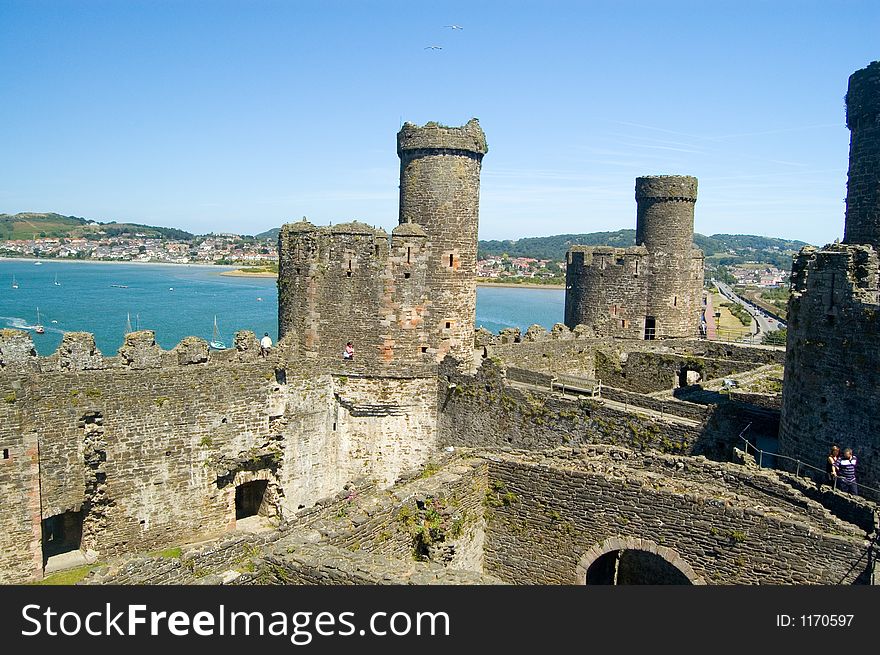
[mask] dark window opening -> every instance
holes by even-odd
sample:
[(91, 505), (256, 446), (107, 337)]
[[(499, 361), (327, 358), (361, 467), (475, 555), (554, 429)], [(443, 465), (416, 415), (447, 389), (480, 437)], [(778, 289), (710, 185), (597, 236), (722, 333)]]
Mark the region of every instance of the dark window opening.
[(626, 262), (625, 261), (623, 257), (618, 257), (616, 260), (616, 264), (618, 265), (622, 265)]
[(9, 459), (9, 449), (3, 449), (3, 459), (5, 460)]
[(409, 246), (407, 249), (407, 262), (408, 264), (411, 263), (411, 249)]
[(624, 318), (621, 322), (621, 327), (625, 329), (626, 328), (628, 328), (628, 321), (625, 319)]
[(453, 267), (453, 254), (450, 254), (449, 257), (449, 267)]
[(644, 340), (654, 340), (656, 336), (656, 318), (652, 316), (647, 316), (645, 319), (645, 323)]
[(165, 456), (168, 457), (170, 457), (172, 455), (172, 451), (168, 450), (165, 451)]
[(300, 268), (296, 268), (296, 274), (300, 274), (301, 270)]
[(352, 269), (352, 261), (350, 258), (348, 261), (348, 270), (351, 271)]
[(638, 276), (639, 274), (639, 263), (637, 260), (635, 263), (635, 276)]
[(410, 272), (407, 272), (403, 274), (405, 279), (410, 279), (411, 275), (411, 273)]
[(42, 521), (42, 547), (44, 564), (51, 557), (80, 549), (81, 544), (83, 517), (81, 512), (65, 512), (65, 513), (47, 518)]
[(347, 271), (347, 277), (351, 278), (352, 276), (352, 271)]
[(426, 346), (422, 346), (421, 348), (421, 352), (423, 353), (427, 353), (428, 349)]
[(237, 486), (235, 493), (235, 502), (236, 520), (258, 515), (266, 511), (261, 512), (264, 502), (268, 481), (264, 480), (258, 480), (246, 483)]
[(674, 306), (677, 306), (677, 296), (674, 296)]
[(286, 384), (286, 369), (275, 369), (275, 377), (276, 383), (282, 385)]
[(332, 425), (332, 430), (335, 431), (337, 430), (337, 424), (335, 421)]
[(445, 324), (445, 326), (447, 329), (451, 328), (451, 322), (447, 321)]

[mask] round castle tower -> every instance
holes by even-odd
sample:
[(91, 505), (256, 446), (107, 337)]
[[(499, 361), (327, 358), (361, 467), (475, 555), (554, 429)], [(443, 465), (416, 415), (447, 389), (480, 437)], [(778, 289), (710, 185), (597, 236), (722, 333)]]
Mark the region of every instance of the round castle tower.
[(448, 353), (469, 366), (472, 357), (476, 302), (476, 270), (478, 239), (479, 190), (481, 162), (487, 148), (485, 136), (477, 120), (472, 118), (464, 127), (449, 127), (430, 122), (421, 127), (406, 122), (397, 135), (397, 149), (400, 160), (400, 191), (399, 224), (416, 223), (424, 229), (430, 249), (426, 283), (431, 290), (430, 303), (425, 312), (425, 330), (430, 350), (439, 362)]
[(692, 337), (699, 333), (703, 280), (703, 253), (693, 246), (694, 224), (694, 208), (697, 197), (697, 179), (690, 176), (646, 176), (636, 178), (635, 195), (637, 206), (636, 244), (645, 246), (650, 254), (651, 274), (648, 288), (645, 323), (645, 338)]
[[(863, 484), (880, 488), (880, 299), (880, 121), (880, 61), (851, 75), (847, 96), (847, 125), (851, 131), (845, 243), (827, 245), (821, 249), (806, 247), (794, 258), (788, 312), (788, 332), (778, 452), (819, 467), (832, 444), (852, 448), (858, 458), (857, 479)], [(880, 496), (866, 494), (877, 501)]]
[(846, 208), (846, 219), (844, 243), (869, 244), (880, 249), (880, 60), (850, 75), (846, 98), (846, 123), (851, 132)]

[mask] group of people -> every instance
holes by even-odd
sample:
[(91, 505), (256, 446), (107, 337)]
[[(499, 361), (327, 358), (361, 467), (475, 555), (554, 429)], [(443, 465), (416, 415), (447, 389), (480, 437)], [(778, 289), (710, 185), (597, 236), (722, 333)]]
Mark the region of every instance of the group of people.
[[(267, 357), (271, 351), (272, 341), (268, 333), (265, 333), (263, 338), (260, 341), (260, 355), (263, 357)], [(343, 360), (354, 360), (354, 349), (353, 344), (350, 340), (346, 345), (343, 352)]]
[(828, 483), (839, 490), (856, 495), (858, 494), (856, 479), (856, 470), (857, 460), (851, 448), (845, 448), (842, 452), (837, 445), (832, 445), (826, 461), (826, 470)]

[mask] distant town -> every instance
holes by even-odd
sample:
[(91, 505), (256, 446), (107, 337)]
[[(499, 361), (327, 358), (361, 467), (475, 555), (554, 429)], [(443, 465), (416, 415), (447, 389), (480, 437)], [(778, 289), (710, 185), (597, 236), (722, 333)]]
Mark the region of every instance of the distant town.
[(161, 239), (140, 232), (130, 236), (103, 236), (99, 234), (86, 238), (60, 238), (54, 237), (8, 240), (0, 244), (0, 255), (8, 256), (111, 261), (131, 261), (138, 262), (264, 265), (273, 264), (277, 261), (277, 245), (270, 240), (227, 233), (198, 236), (189, 240)]

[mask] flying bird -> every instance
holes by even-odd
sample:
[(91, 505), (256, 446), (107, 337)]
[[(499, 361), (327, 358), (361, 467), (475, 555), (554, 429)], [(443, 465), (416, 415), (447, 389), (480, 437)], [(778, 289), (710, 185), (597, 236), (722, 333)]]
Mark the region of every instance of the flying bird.
[(433, 45), (431, 46), (427, 46), (423, 49), (427, 49), (438, 50), (442, 49), (442, 46)]
[(448, 25), (443, 27), (449, 28), (455, 30), (462, 30), (463, 28), (462, 26), (456, 25)]

